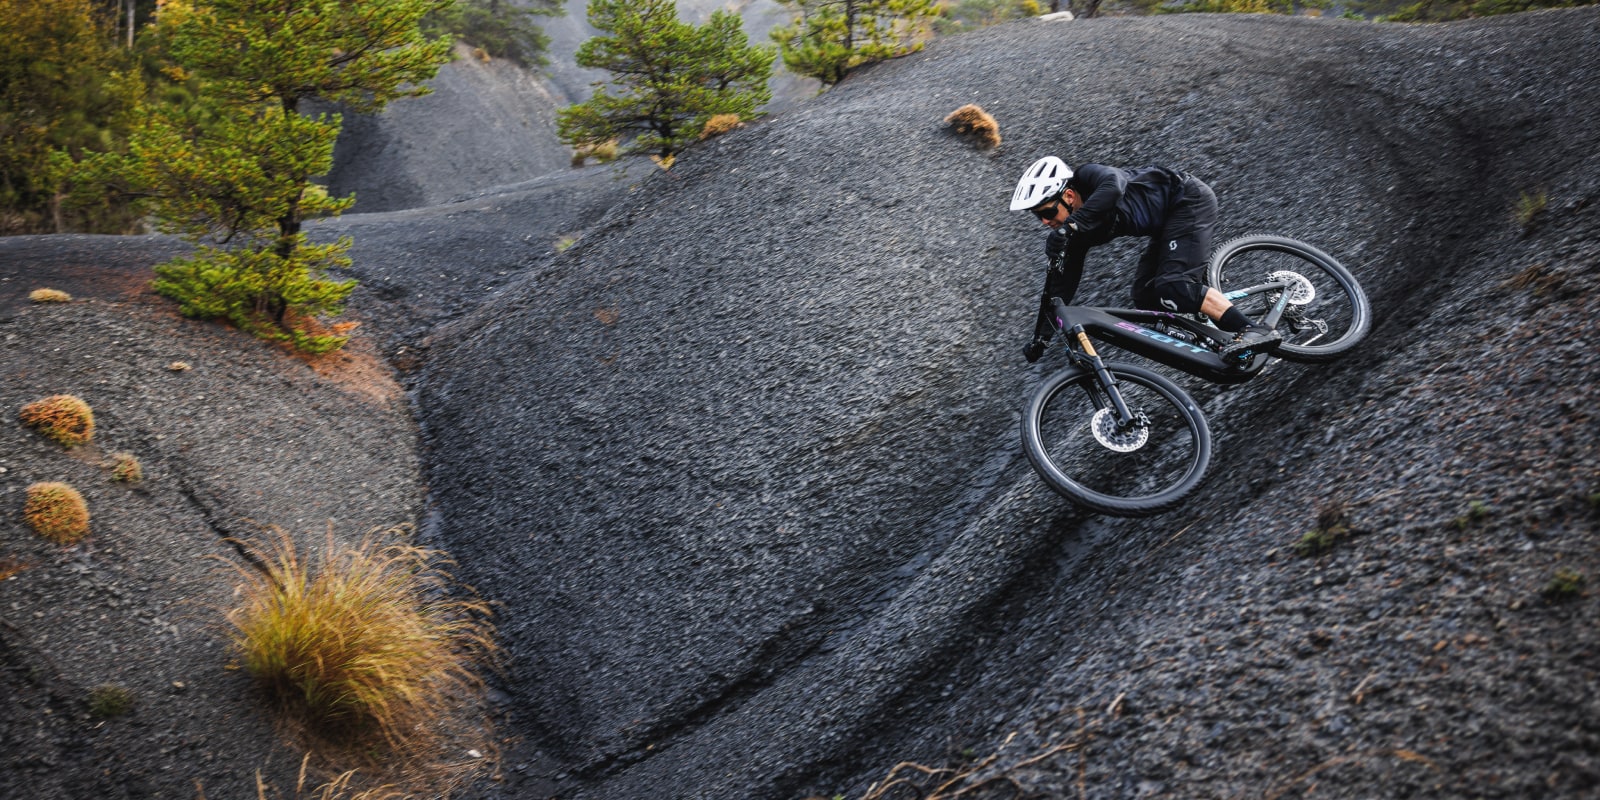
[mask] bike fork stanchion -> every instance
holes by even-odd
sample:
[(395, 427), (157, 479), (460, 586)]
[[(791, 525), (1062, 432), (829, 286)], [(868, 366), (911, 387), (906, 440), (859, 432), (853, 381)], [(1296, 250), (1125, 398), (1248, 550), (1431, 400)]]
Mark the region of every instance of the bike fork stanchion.
[(1117, 381), (1094, 348), (1083, 325), (1074, 325), (1071, 332), (1078, 342), (1083, 352), (1090, 362), (1101, 385), (1105, 390), (1118, 416), (1120, 430), (1134, 423), (1134, 418), (1117, 387)]

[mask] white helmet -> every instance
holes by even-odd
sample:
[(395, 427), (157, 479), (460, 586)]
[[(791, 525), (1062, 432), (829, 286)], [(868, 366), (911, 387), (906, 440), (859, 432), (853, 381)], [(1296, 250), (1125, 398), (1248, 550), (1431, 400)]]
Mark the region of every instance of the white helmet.
[(1045, 156), (1029, 167), (1016, 186), (1010, 205), (1012, 211), (1029, 209), (1059, 194), (1073, 174), (1073, 170), (1057, 157)]

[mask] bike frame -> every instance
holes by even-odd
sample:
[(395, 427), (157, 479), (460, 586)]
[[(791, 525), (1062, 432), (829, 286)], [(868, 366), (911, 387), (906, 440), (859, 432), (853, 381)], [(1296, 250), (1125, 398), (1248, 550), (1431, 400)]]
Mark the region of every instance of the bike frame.
[[(1080, 332), (1133, 353), (1217, 384), (1230, 385), (1246, 382), (1259, 373), (1271, 358), (1267, 353), (1256, 353), (1244, 364), (1226, 361), (1214, 350), (1163, 333), (1153, 328), (1158, 324), (1181, 329), (1197, 337), (1220, 343), (1231, 341), (1231, 335), (1184, 315), (1151, 310), (1070, 306), (1057, 297), (1051, 297), (1057, 330), (1068, 334), (1069, 350), (1101, 373), (1105, 367), (1085, 336), (1071, 336)], [(1231, 301), (1265, 292), (1278, 291), (1279, 297), (1260, 322), (1265, 325), (1276, 326), (1287, 306), (1289, 295), (1287, 281), (1272, 281), (1223, 294)], [(1102, 383), (1107, 384), (1107, 376), (1102, 375)]]

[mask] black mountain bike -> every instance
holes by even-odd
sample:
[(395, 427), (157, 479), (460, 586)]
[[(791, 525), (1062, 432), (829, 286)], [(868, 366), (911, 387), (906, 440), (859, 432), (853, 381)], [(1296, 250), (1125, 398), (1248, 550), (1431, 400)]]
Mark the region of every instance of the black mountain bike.
[(1069, 365), (1039, 386), (1022, 415), (1022, 435), (1028, 459), (1045, 482), (1062, 495), (1094, 511), (1111, 516), (1147, 516), (1174, 508), (1199, 484), (1211, 459), (1211, 438), (1204, 415), (1188, 394), (1171, 380), (1143, 367), (1102, 360), (1090, 337), (1214, 383), (1240, 384), (1257, 376), (1274, 356), (1291, 362), (1327, 362), (1350, 350), (1366, 335), (1372, 321), (1369, 301), (1350, 272), (1326, 253), (1300, 241), (1279, 236), (1249, 235), (1227, 242), (1215, 251), (1207, 267), (1207, 281), (1252, 320), (1278, 329), (1284, 339), (1269, 352), (1246, 351), (1223, 357), (1218, 350), (1233, 339), (1203, 316), (1144, 310), (1071, 306), (1053, 297), (1057, 328), (1067, 345)]

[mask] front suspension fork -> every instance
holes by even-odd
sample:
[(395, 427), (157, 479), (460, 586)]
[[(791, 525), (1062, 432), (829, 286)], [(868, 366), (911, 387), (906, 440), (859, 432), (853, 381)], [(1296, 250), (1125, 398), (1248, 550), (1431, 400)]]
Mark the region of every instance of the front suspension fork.
[(1091, 365), (1101, 386), (1104, 390), (1118, 416), (1118, 428), (1125, 429), (1136, 422), (1120, 392), (1117, 381), (1095, 349), (1083, 325), (1074, 325), (1069, 334), (1076, 340), (1082, 358)]

